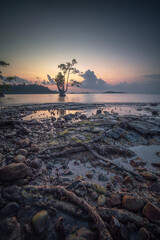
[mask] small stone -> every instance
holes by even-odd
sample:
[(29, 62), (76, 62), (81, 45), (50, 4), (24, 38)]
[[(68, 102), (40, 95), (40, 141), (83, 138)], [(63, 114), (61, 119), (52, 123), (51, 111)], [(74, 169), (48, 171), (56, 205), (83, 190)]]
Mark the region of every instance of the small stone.
[(110, 224), (111, 228), (110, 227), (112, 234), (114, 234), (115, 235), (118, 231), (119, 233), (120, 228), (120, 224), (118, 220), (114, 217), (112, 216)]
[(39, 212), (35, 215), (34, 216), (32, 220), (32, 223), (35, 231), (38, 235), (45, 234), (45, 233), (47, 226), (49, 218), (49, 216), (47, 212), (48, 211), (43, 210)]
[(84, 114), (83, 114), (78, 118), (83, 119), (87, 119), (87, 116)]
[(17, 131), (18, 136), (19, 135), (28, 135), (30, 132), (30, 130), (25, 127), (23, 127), (21, 128)]
[(21, 237), (21, 229), (20, 225), (17, 221), (16, 217), (12, 217), (10, 218), (6, 218), (0, 222), (0, 238), (3, 240), (19, 240), (23, 239)]
[(96, 201), (98, 197), (98, 194), (96, 192), (92, 192), (91, 195), (91, 199), (94, 201)]
[(155, 182), (151, 182), (149, 189), (152, 193), (153, 192), (160, 193), (160, 183), (157, 181), (153, 181)]
[(31, 144), (31, 151), (37, 152), (39, 149), (38, 145), (36, 144)]
[(93, 175), (93, 173), (94, 172), (90, 171), (85, 174), (89, 179), (92, 179)]
[(95, 240), (95, 238), (94, 233), (85, 227), (83, 227), (79, 229), (75, 232), (71, 234), (69, 234), (69, 236), (64, 240), (87, 240), (85, 239), (90, 240)]
[(28, 155), (28, 151), (25, 149), (19, 149), (17, 153), (17, 155), (22, 155), (26, 157)]
[(24, 162), (26, 159), (26, 157), (22, 155), (17, 155), (14, 159), (15, 162), (20, 163)]
[(21, 147), (27, 147), (30, 143), (30, 142), (29, 138), (25, 138), (27, 139), (20, 139), (18, 143)]
[(24, 178), (29, 174), (30, 169), (26, 164), (22, 163), (14, 163), (10, 164), (6, 166), (4, 166), (0, 168), (0, 180), (3, 181), (10, 181), (19, 179)]
[(130, 221), (127, 225), (127, 227), (130, 233), (131, 232), (136, 232), (137, 230), (137, 228), (135, 224), (134, 223), (130, 223)]
[(151, 162), (152, 166), (159, 168), (160, 168), (160, 163), (152, 163)]
[(150, 240), (150, 233), (145, 229), (147, 228), (141, 227), (139, 233), (140, 231), (140, 240)]
[(96, 115), (97, 113), (97, 115), (102, 113), (102, 110), (101, 109), (97, 109)]
[(36, 169), (40, 168), (42, 164), (41, 160), (37, 158), (36, 158), (30, 162), (30, 166), (31, 166)]
[(115, 194), (113, 195), (108, 199), (106, 201), (107, 206), (109, 207), (113, 207), (117, 206), (121, 204), (121, 198), (119, 194)]
[(126, 209), (134, 211), (137, 211), (143, 208), (144, 203), (143, 202), (140, 198), (130, 196), (126, 195), (125, 195), (122, 200), (122, 206)]
[(159, 223), (160, 225), (160, 208), (159, 208), (151, 203), (149, 202), (144, 206), (143, 211), (144, 212), (142, 212), (145, 217), (147, 217), (148, 220), (155, 223)]
[(106, 199), (105, 195), (100, 195), (98, 198), (97, 203), (99, 206), (103, 206), (105, 203)]
[(123, 179), (123, 183), (126, 184), (133, 184), (133, 179), (131, 177), (127, 176)]
[(140, 175), (146, 179), (152, 181), (158, 180), (157, 179), (158, 177), (154, 174), (150, 172), (140, 172)]
[(129, 234), (129, 232), (126, 226), (122, 224), (121, 224), (120, 228), (120, 232), (119, 232), (121, 237), (123, 240), (127, 240), (130, 239)]

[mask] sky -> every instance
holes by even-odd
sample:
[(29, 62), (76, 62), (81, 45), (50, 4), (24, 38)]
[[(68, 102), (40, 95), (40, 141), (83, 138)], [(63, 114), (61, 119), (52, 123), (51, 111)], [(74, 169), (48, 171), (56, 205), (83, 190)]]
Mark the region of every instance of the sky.
[(133, 84), (148, 86), (150, 85), (157, 90), (157, 86), (160, 86), (160, 35), (160, 1), (158, 0), (88, 0), (66, 0), (36, 0), (32, 1), (6, 0), (1, 3), (0, 26), (0, 59), (10, 63), (9, 67), (3, 69), (3, 76), (16, 76), (28, 81), (45, 83), (49, 81), (53, 88), (56, 87), (48, 80), (55, 77), (59, 70), (57, 67), (60, 63), (64, 63), (74, 58), (78, 61), (77, 68), (84, 73), (79, 76), (70, 76), (73, 78), (82, 82), (83, 89), (90, 89), (97, 90), (115, 86), (129, 85), (133, 87)]

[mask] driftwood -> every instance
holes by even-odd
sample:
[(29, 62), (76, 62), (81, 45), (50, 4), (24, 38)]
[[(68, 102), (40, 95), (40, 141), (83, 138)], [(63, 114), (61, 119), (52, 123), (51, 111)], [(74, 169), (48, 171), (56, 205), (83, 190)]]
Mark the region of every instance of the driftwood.
[(82, 143), (80, 144), (83, 146), (93, 154), (94, 156), (107, 163), (111, 163), (109, 164), (113, 165), (119, 169), (123, 171), (125, 171), (133, 175), (139, 179), (139, 180), (143, 181), (143, 178), (137, 173), (131, 170), (127, 169), (122, 166), (120, 166), (112, 161), (102, 156), (93, 150), (88, 144)]
[(51, 193), (56, 192), (62, 195), (65, 195), (69, 200), (77, 205), (85, 211), (86, 211), (96, 224), (98, 228), (100, 237), (100, 240), (112, 240), (112, 237), (106, 226), (104, 222), (100, 216), (96, 211), (93, 206), (89, 205), (84, 199), (78, 197), (72, 192), (65, 189), (64, 187), (60, 186), (47, 187), (43, 186), (28, 186), (28, 187), (24, 189), (35, 190), (42, 190), (42, 191), (47, 193), (47, 192)]

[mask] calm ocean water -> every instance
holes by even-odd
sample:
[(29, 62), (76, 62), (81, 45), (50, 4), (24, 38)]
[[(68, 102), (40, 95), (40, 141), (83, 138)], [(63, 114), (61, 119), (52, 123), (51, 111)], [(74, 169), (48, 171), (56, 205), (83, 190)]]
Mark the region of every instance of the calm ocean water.
[(49, 103), (68, 102), (89, 103), (149, 103), (153, 102), (160, 103), (160, 94), (67, 94), (65, 98), (60, 98), (58, 94), (19, 94), (17, 95), (7, 95), (3, 98), (0, 99), (0, 106), (7, 106), (23, 104), (42, 103)]

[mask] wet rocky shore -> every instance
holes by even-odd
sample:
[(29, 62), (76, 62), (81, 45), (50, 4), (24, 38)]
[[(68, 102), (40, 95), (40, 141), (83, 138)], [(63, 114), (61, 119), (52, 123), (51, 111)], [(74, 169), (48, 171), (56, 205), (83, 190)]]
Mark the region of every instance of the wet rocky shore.
[(1, 108), (0, 113), (0, 240), (25, 240), (29, 239), (62, 240), (103, 240), (118, 240), (151, 239), (156, 240), (160, 239), (160, 104), (155, 103), (143, 104), (94, 104), (59, 103), (55, 104), (45, 104), (23, 105)]

